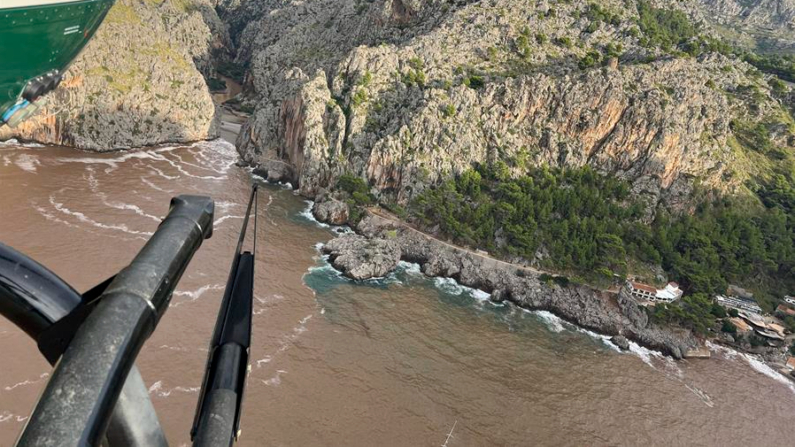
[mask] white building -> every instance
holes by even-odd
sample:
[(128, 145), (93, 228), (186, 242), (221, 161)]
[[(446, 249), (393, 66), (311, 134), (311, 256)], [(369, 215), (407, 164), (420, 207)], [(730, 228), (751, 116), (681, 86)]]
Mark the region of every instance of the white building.
[(762, 314), (762, 310), (756, 302), (755, 300), (737, 297), (729, 297), (722, 295), (718, 295), (714, 298), (716, 302), (724, 307), (751, 312), (755, 314)]
[(784, 301), (790, 304), (795, 305), (795, 297), (791, 296), (785, 296), (784, 299)]
[(627, 281), (627, 288), (631, 296), (640, 301), (670, 303), (682, 297), (683, 293), (676, 282), (671, 282), (666, 285), (664, 289), (657, 289), (648, 285), (631, 281)]

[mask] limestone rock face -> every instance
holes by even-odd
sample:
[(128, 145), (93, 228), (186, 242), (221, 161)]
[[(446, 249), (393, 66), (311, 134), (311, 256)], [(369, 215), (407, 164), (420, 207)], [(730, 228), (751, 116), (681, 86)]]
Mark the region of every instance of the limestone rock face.
[(347, 204), (339, 200), (334, 199), (330, 199), (325, 201), (319, 202), (316, 201), (313, 207), (313, 214), (318, 221), (328, 223), (334, 225), (343, 225), (348, 222), (349, 214), (349, 208)]
[(192, 141), (216, 137), (215, 107), (204, 80), (197, 67), (206, 72), (210, 69), (210, 51), (222, 47), (229, 38), (213, 9), (211, 0), (118, 0), (94, 38), (68, 71), (60, 88), (48, 95), (46, 109), (16, 129), (0, 128), (0, 139), (15, 137), (50, 144), (65, 145), (100, 151), (144, 146), (164, 143)]
[[(224, 14), (230, 20), (233, 39), (241, 45), (237, 61), (251, 63), (247, 81), (248, 94), (258, 100), (256, 111), (239, 136), (238, 147), (244, 159), (255, 165), (280, 160), (292, 166), (292, 181), (304, 196), (313, 197), (320, 189), (333, 187), (339, 174), (351, 173), (366, 179), (379, 199), (405, 204), (417, 193), (478, 163), (505, 162), (516, 176), (531, 166), (576, 167), (586, 165), (630, 181), (635, 195), (647, 200), (649, 217), (659, 202), (675, 209), (687, 209), (696, 186), (721, 191), (742, 190), (745, 170), (739, 167), (730, 122), (734, 119), (758, 119), (775, 113), (780, 107), (766, 83), (754, 79), (752, 66), (714, 53), (697, 58), (668, 56), (640, 44), (635, 32), (636, 2), (610, 1), (599, 3), (620, 15), (616, 24), (601, 23), (596, 31), (588, 32), (587, 1), (530, 3), (513, 0), (453, 4), (435, 1), (375, 0), (371, 3), (346, 0), (285, 4), (274, 0), (222, 1)], [(623, 46), (622, 54), (592, 68), (578, 68), (578, 61), (590, 51), (604, 52), (608, 44)], [(752, 100), (735, 93), (752, 84), (758, 93)]]
[(379, 239), (370, 239), (351, 233), (340, 236), (325, 245), (323, 251), (330, 255), (330, 260), (333, 266), (352, 279), (361, 280), (385, 276), (396, 268), (400, 260), (400, 248), (395, 240)]

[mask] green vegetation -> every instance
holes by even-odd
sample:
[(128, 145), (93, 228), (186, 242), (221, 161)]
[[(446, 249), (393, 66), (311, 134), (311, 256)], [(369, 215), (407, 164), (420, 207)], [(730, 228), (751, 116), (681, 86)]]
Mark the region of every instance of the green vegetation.
[(222, 75), (232, 79), (238, 83), (243, 83), (245, 75), (246, 68), (233, 62), (220, 62), (217, 64), (216, 71)]
[(578, 63), (578, 67), (582, 70), (588, 69), (593, 67), (599, 64), (602, 60), (602, 54), (599, 52), (594, 50), (590, 50), (584, 57), (580, 59)]
[(214, 78), (208, 78), (207, 80), (207, 84), (210, 90), (213, 91), (221, 91), (226, 90), (227, 86), (226, 82), (220, 79)]
[(442, 108), (442, 113), (447, 119), (456, 115), (456, 109), (454, 105), (452, 104), (448, 104)]
[(644, 35), (641, 39), (641, 44), (645, 46), (653, 46), (669, 51), (683, 45), (691, 39), (697, 36), (697, 31), (688, 18), (686, 14), (680, 11), (652, 7), (648, 0), (641, 0), (638, 4), (638, 24)]
[[(603, 281), (628, 274), (628, 263), (658, 264), (690, 294), (724, 293), (728, 283), (746, 283), (751, 279), (762, 296), (773, 293), (780, 295), (795, 287), (795, 189), (791, 178), (783, 176), (776, 183), (759, 185), (758, 192), (766, 207), (750, 211), (729, 199), (702, 202), (692, 215), (675, 216), (660, 208), (652, 225), (640, 223), (645, 206), (629, 197), (629, 186), (624, 182), (597, 173), (588, 167), (569, 169), (530, 168), (527, 175), (512, 179), (507, 165), (499, 161), (491, 166), (480, 166), (421, 194), (412, 202), (411, 211), (424, 226), (439, 225), (441, 232), (458, 244), (482, 248), (499, 255), (533, 259), (540, 248), (545, 254), (544, 267), (580, 275), (590, 281)], [(768, 311), (775, 301), (760, 299), (760, 304)], [(701, 327), (697, 322), (682, 321), (683, 324)], [(662, 319), (679, 319), (678, 315), (670, 317), (661, 314)], [(700, 303), (692, 302), (691, 310), (699, 308)]]
[(712, 312), (712, 301), (707, 294), (698, 293), (684, 296), (678, 303), (672, 304), (658, 304), (649, 310), (652, 321), (661, 324), (673, 324), (690, 329), (701, 335), (707, 335), (708, 329), (714, 325), (716, 317)]
[(464, 85), (465, 85), (473, 89), (479, 89), (485, 85), (485, 81), (484, 77), (480, 75), (473, 74), (466, 77), (463, 81)]
[(507, 255), (519, 255), (531, 260), (540, 246), (549, 250), (550, 267), (584, 273), (596, 272), (600, 275), (611, 277), (613, 272), (626, 274), (626, 252), (621, 237), (641, 214), (642, 207), (638, 205), (625, 206), (621, 203), (628, 199), (629, 190), (626, 184), (618, 180), (599, 175), (588, 167), (572, 170), (562, 170), (542, 168), (532, 169), (529, 174), (517, 179), (510, 179), (507, 165), (499, 162), (489, 167), (481, 166), (422, 194), (412, 203), (412, 209), (422, 222), (429, 225), (439, 222), (442, 231), (458, 243), (483, 248), (491, 252)]
[(795, 56), (791, 55), (763, 55), (748, 53), (743, 56), (744, 60), (758, 69), (763, 72), (775, 75), (784, 80), (791, 82), (795, 82)]
[(755, 123), (739, 120), (733, 120), (731, 123), (731, 129), (738, 142), (745, 147), (777, 160), (781, 160), (785, 158), (786, 154), (772, 142), (769, 129), (765, 123), (759, 122)]
[(359, 88), (354, 93), (351, 98), (351, 106), (355, 108), (360, 106), (366, 102), (368, 98), (367, 91), (363, 88)]
[(424, 71), (424, 64), (422, 60), (416, 57), (411, 59), (407, 62), (410, 67), (408, 71), (402, 75), (402, 82), (408, 86), (418, 86), (421, 88), (425, 86), (426, 78)]
[(516, 40), (515, 42), (518, 54), (524, 59), (528, 59), (531, 54), (531, 50), (529, 40), (529, 34), (522, 33)]
[(737, 327), (729, 320), (723, 320), (721, 331), (726, 333), (735, 334), (737, 331)]
[(345, 192), (348, 196), (345, 201), (349, 207), (349, 222), (354, 223), (358, 222), (363, 216), (362, 207), (368, 206), (375, 203), (375, 199), (369, 192), (369, 188), (364, 180), (356, 176), (348, 174), (343, 174), (337, 181), (336, 188)]
[(616, 26), (621, 24), (621, 16), (612, 12), (596, 3), (589, 3), (586, 17), (591, 21), (585, 32), (592, 33), (599, 29), (600, 25), (603, 23), (610, 24)]
[(616, 58), (620, 57), (623, 51), (623, 45), (610, 43), (604, 48), (604, 53), (601, 52), (594, 49), (588, 51), (586, 55), (578, 61), (578, 67), (583, 70), (604, 64), (608, 62), (610, 58)]

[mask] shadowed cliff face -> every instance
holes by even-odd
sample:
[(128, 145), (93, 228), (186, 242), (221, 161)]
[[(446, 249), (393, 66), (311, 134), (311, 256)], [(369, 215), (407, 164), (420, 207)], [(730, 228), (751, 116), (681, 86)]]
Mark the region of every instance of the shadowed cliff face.
[(210, 20), (215, 13), (208, 0), (172, 1), (118, 0), (86, 50), (73, 64), (60, 88), (48, 96), (46, 109), (16, 129), (0, 128), (0, 140), (14, 137), (49, 144), (66, 145), (100, 151), (144, 146), (168, 142), (196, 141), (216, 136), (215, 107), (204, 80), (197, 67), (207, 73), (211, 70), (210, 52), (223, 47), (228, 40), (222, 23)]
[[(308, 4), (288, 4), (264, 0), (249, 0), (227, 10), (227, 17), (240, 24), (244, 12), (260, 6), (261, 18), (239, 25), (240, 62), (250, 62), (248, 94), (258, 99), (258, 108), (237, 139), (243, 159), (266, 168), (276, 159), (292, 164), (291, 179), (306, 197), (334, 184), (337, 175), (348, 171), (367, 179), (382, 199), (405, 203), (416, 193), (477, 163), (505, 162), (515, 175), (532, 165), (575, 167), (587, 164), (632, 182), (635, 193), (648, 199), (649, 213), (658, 202), (679, 209), (688, 208), (695, 185), (736, 193), (751, 173), (742, 163), (729, 125), (732, 119), (764, 120), (782, 110), (765, 78), (744, 62), (716, 54), (677, 58), (640, 44), (634, 3), (611, 1), (602, 5), (619, 15), (615, 23), (600, 22), (596, 31), (589, 31), (588, 2), (526, 4), (510, 0), (454, 5), (430, 1), (418, 2), (325, 0)], [(580, 66), (590, 52), (605, 53), (609, 44), (621, 48), (617, 57), (593, 66)], [(736, 93), (750, 86), (756, 92), (753, 98)]]

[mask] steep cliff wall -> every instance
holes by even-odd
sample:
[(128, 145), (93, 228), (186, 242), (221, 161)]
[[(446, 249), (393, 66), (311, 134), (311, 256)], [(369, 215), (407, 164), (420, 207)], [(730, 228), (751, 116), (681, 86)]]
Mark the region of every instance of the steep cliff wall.
[(200, 71), (211, 71), (210, 52), (226, 45), (229, 39), (209, 0), (118, 0), (95, 37), (69, 70), (61, 87), (49, 96), (46, 109), (16, 129), (0, 128), (0, 139), (15, 137), (51, 144), (67, 145), (98, 151), (142, 146), (170, 142), (193, 141), (216, 136), (215, 107)]
[[(310, 3), (284, 3), (268, 0), (242, 2), (228, 2), (227, 16), (234, 22), (256, 7), (260, 18), (247, 23), (236, 36), (240, 44), (239, 62), (250, 62), (249, 93), (259, 99), (256, 111), (239, 136), (238, 145), (243, 158), (266, 169), (275, 162), (290, 164), (290, 178), (307, 197), (332, 184), (341, 172), (350, 172), (366, 178), (383, 200), (405, 201), (442, 178), (460, 172), (475, 163), (506, 162), (517, 174), (529, 165), (574, 166), (588, 165), (631, 181), (636, 193), (648, 197), (652, 205), (662, 202), (682, 208), (697, 185), (728, 191), (739, 191), (753, 168), (736, 147), (730, 124), (733, 119), (762, 120), (781, 112), (765, 78), (742, 61), (711, 53), (699, 57), (671, 56), (641, 43), (634, 3), (614, 1), (599, 3), (613, 17), (596, 19), (587, 1), (564, 2), (499, 0), (471, 3), (327, 0)], [(606, 63), (588, 64), (588, 56), (594, 54)]]

